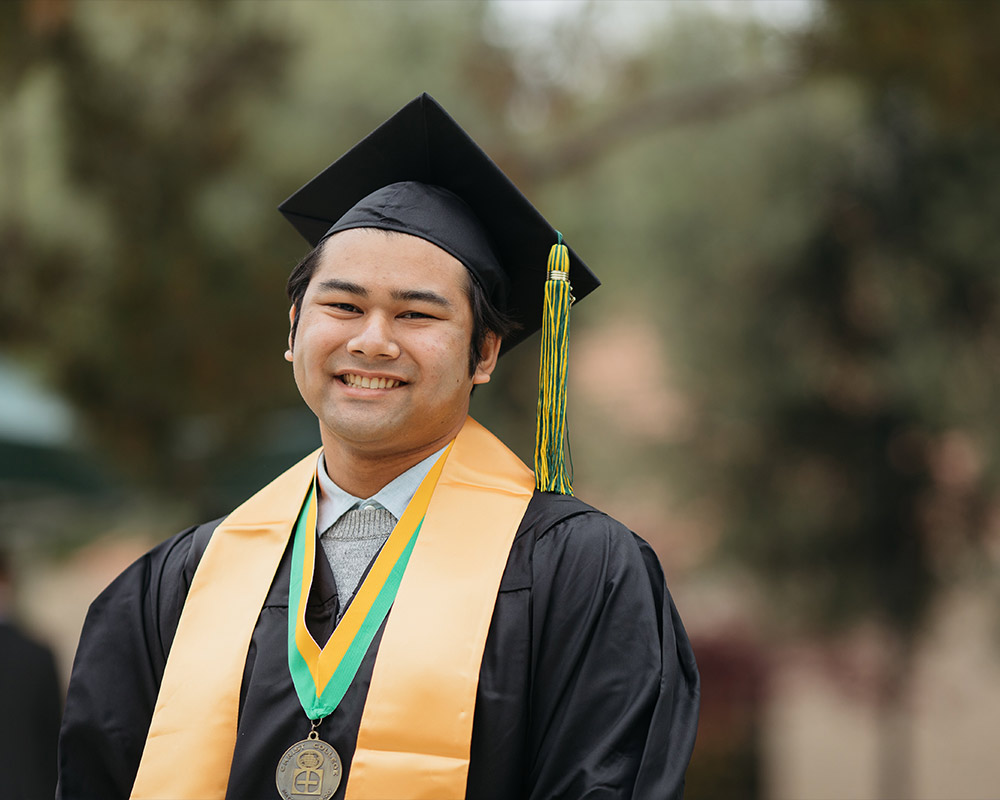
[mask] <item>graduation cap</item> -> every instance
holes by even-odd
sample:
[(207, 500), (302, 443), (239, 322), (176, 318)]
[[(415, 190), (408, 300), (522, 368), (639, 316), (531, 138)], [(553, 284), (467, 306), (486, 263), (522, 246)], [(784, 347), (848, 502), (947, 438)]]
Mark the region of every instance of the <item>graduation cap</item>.
[(565, 435), (565, 378), (569, 304), (581, 299), (599, 286), (599, 280), (503, 172), (431, 96), (422, 93), (283, 202), (278, 209), (312, 245), (341, 230), (368, 226), (417, 235), (443, 248), (466, 266), (495, 305), (520, 325), (503, 343), (502, 354), (539, 329), (543, 329), (535, 471), (540, 490), (572, 493), (562, 454)]

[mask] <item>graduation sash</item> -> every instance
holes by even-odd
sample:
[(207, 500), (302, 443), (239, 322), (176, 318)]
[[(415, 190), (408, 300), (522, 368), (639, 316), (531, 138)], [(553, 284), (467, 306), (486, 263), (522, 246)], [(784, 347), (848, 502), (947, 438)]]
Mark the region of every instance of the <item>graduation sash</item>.
[[(513, 538), (534, 489), (532, 471), (485, 429), (469, 417), (449, 452), (383, 631), (345, 793), (348, 800), (460, 800), (465, 797), (474, 707), (482, 656), (499, 585)], [(131, 800), (224, 800), (236, 738), (240, 687), (250, 641), (261, 609), (314, 476), (316, 452), (287, 471), (237, 509), (216, 529), (195, 573), (170, 651)]]

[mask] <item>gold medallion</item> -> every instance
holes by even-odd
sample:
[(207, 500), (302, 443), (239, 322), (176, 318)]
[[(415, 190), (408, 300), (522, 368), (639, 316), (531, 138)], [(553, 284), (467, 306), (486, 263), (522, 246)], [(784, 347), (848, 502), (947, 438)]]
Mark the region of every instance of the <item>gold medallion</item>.
[(343, 774), (341, 758), (333, 747), (320, 739), (314, 729), (306, 739), (296, 743), (287, 750), (279, 762), (276, 772), (276, 782), (279, 795), (284, 800), (329, 800), (339, 786)]

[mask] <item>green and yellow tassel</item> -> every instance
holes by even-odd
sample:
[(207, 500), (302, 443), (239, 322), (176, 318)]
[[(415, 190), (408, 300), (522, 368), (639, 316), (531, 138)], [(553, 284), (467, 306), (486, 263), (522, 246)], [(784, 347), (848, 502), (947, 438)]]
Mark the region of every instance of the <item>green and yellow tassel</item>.
[(568, 354), (569, 314), (572, 299), (569, 278), (569, 250), (562, 242), (562, 235), (558, 233), (558, 243), (552, 246), (548, 259), (548, 272), (545, 284), (539, 378), (539, 392), (534, 466), (537, 490), (572, 495), (573, 491), (565, 454), (567, 439), (566, 416), (566, 385)]

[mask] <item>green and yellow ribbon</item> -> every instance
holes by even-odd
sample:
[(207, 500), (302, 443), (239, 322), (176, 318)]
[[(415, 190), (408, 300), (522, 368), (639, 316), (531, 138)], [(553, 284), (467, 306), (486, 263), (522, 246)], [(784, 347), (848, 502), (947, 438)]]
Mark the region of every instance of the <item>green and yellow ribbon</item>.
[(304, 710), (311, 720), (319, 720), (330, 714), (340, 702), (354, 678), (367, 651), (392, 606), (421, 528), (426, 511), (450, 450), (450, 444), (422, 482), (380, 552), (345, 613), (325, 646), (320, 648), (306, 626), (305, 617), (308, 598), (314, 574), (317, 538), (315, 534), (317, 507), (315, 480), (296, 522), (294, 535), (289, 590), (288, 643), (289, 667), (295, 688)]

